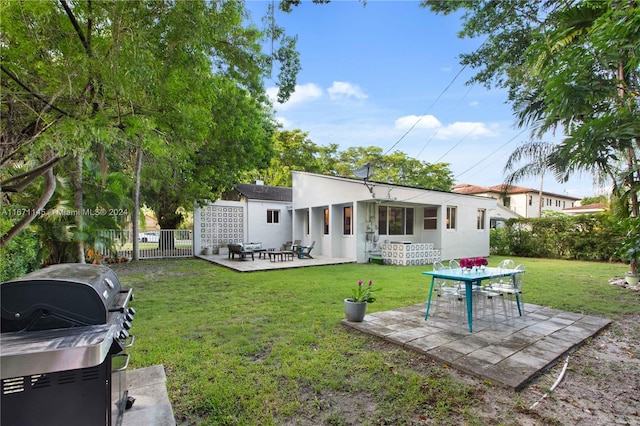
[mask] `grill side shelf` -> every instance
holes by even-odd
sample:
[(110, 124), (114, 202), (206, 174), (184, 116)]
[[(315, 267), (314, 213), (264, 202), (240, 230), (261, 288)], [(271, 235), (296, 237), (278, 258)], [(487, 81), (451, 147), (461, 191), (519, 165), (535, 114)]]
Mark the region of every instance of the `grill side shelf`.
[(0, 379), (4, 379), (22, 376), (91, 367), (101, 364), (109, 353), (115, 338), (118, 328), (117, 324), (104, 324), (92, 326), (31, 332), (0, 333)]

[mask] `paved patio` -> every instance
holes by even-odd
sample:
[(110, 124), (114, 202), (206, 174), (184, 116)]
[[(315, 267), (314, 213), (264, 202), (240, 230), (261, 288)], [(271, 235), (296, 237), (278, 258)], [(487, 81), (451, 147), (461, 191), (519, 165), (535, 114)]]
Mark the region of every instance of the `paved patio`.
[(239, 272), (250, 272), (270, 270), (274, 270), (326, 265), (350, 263), (355, 263), (355, 259), (343, 258), (332, 258), (320, 255), (313, 255), (313, 259), (299, 259), (294, 255), (293, 260), (275, 261), (270, 261), (269, 258), (259, 258), (257, 252), (253, 261), (249, 256), (247, 260), (239, 260), (238, 256), (234, 259), (229, 259), (227, 255), (197, 255), (196, 257), (200, 258), (209, 262), (235, 270)]
[(497, 315), (495, 330), (489, 318), (478, 318), (473, 321), (474, 331), (470, 334), (467, 324), (460, 321), (460, 317), (450, 318), (446, 310), (435, 308), (436, 313), (432, 314), (437, 301), (433, 301), (428, 321), (424, 320), (426, 303), (366, 315), (363, 322), (341, 321), (346, 326), (382, 338), (390, 342), (421, 353), (465, 373), (517, 390), (524, 388), (537, 376), (557, 363), (562, 358), (575, 350), (588, 339), (601, 331), (612, 322), (608, 319), (566, 312), (530, 304), (525, 305), (526, 316), (507, 321), (504, 316)]

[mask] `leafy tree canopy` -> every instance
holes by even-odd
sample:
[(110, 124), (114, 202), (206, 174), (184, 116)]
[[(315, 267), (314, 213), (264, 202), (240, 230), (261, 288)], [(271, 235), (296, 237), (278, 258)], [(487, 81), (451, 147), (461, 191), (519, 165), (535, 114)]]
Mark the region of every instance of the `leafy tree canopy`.
[[(421, 5), (443, 15), (462, 10), (464, 22), (460, 37), (482, 37), (487, 39), (475, 52), (461, 54), (461, 64), (475, 68), (477, 72), (470, 82), (507, 89), (519, 126), (532, 128), (531, 140), (515, 152), (508, 170), (513, 172), (507, 181), (515, 181), (521, 177), (551, 172), (561, 182), (581, 171), (588, 171), (600, 177), (609, 177), (614, 184), (614, 189), (633, 215), (638, 215), (638, 194), (640, 190), (640, 171), (637, 164), (640, 151), (640, 108), (637, 100), (640, 93), (640, 15), (638, 0), (577, 1), (573, 2), (516, 0), (446, 2), (427, 0)], [(559, 144), (540, 140), (549, 131), (560, 131), (564, 137)], [(530, 163), (514, 171), (513, 162), (529, 158)]]
[(291, 186), (291, 174), (293, 170), (355, 178), (354, 170), (369, 162), (373, 171), (372, 180), (449, 191), (454, 183), (453, 176), (446, 163), (431, 164), (414, 159), (401, 152), (384, 155), (380, 147), (352, 147), (340, 152), (337, 145), (319, 146), (308, 138), (308, 134), (299, 130), (277, 132), (274, 136), (274, 155), (268, 168), (254, 171), (246, 175), (246, 179), (260, 179), (269, 185), (284, 186)]
[[(84, 174), (80, 166), (87, 160), (99, 166), (103, 180), (110, 171), (122, 172), (129, 180), (133, 180), (135, 152), (140, 149), (144, 153), (142, 169), (142, 201), (153, 207), (159, 215), (162, 227), (173, 227), (180, 216), (176, 212), (180, 206), (191, 207), (194, 200), (213, 198), (234, 183), (243, 171), (268, 164), (271, 153), (271, 136), (274, 130), (273, 113), (263, 86), (263, 78), (278, 69), (279, 101), (286, 101), (293, 90), (299, 66), (295, 37), (290, 37), (276, 24), (271, 7), (263, 29), (248, 21), (243, 1), (112, 1), (62, 0), (46, 2), (0, 0), (1, 26), (3, 41), (1, 70), (2, 100), (2, 129), (0, 149), (0, 183), (3, 188), (3, 205), (11, 205), (21, 197), (39, 208), (46, 206), (56, 190), (56, 177), (74, 181), (73, 196), (76, 200), (97, 190), (92, 173)], [(26, 226), (34, 217), (15, 218), (14, 225)], [(58, 168), (63, 157), (74, 157), (76, 162)], [(14, 227), (1, 240), (8, 240), (18, 228)], [(34, 184), (42, 175), (47, 185)], [(274, 47), (266, 54), (262, 48), (266, 44)]]

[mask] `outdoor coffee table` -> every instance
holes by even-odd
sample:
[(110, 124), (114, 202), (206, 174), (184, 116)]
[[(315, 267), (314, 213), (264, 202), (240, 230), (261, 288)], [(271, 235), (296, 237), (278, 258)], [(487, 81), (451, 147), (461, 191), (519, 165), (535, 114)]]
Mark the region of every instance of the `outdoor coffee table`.
[(273, 262), (278, 261), (293, 261), (293, 252), (289, 251), (268, 251), (267, 253), (269, 257), (269, 260)]
[(267, 253), (271, 262), (279, 261), (283, 261), (284, 259), (284, 253), (279, 251), (268, 251)]

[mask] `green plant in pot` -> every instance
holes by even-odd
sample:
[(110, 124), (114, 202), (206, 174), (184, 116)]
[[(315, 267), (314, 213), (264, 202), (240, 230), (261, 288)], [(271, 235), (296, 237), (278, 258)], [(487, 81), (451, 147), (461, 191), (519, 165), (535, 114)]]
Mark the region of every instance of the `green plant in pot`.
[(344, 299), (344, 307), (346, 319), (353, 322), (359, 322), (363, 321), (366, 311), (367, 303), (373, 303), (376, 299), (376, 294), (374, 294), (382, 289), (378, 288), (374, 288), (373, 281), (369, 280), (367, 285), (365, 285), (363, 280), (358, 280), (358, 286), (352, 291), (352, 297)]
[(630, 264), (630, 270), (625, 275), (626, 282), (631, 285), (637, 285), (640, 278), (638, 274), (638, 266), (640, 262), (640, 218), (636, 217), (629, 217), (623, 223), (624, 229), (626, 229), (626, 234), (619, 248), (620, 253), (624, 256), (625, 260)]

